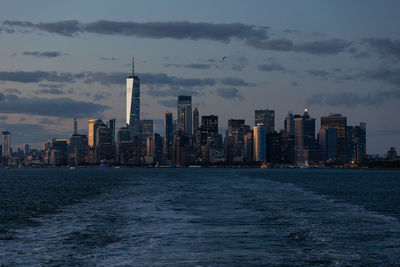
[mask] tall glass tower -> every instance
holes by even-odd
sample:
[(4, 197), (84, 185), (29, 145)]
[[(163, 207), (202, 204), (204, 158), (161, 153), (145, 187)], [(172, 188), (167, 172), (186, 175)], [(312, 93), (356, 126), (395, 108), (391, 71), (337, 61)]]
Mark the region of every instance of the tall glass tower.
[(132, 75), (127, 78), (126, 81), (127, 90), (126, 91), (126, 122), (129, 126), (130, 130), (131, 139), (136, 136), (140, 135), (140, 81), (139, 77), (134, 75), (134, 58), (132, 61)]
[(177, 116), (178, 122), (177, 128), (182, 130), (185, 134), (192, 134), (192, 96), (179, 95), (178, 98), (178, 112)]
[(2, 157), (7, 158), (11, 156), (11, 135), (8, 129), (3, 129), (2, 134)]

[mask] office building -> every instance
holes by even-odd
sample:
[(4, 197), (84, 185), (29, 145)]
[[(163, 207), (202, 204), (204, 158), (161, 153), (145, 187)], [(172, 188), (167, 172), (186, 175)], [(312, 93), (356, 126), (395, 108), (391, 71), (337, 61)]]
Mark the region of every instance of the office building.
[(2, 134), (2, 156), (3, 158), (7, 158), (11, 157), (11, 135), (8, 129), (3, 129)]
[(353, 157), (353, 162), (358, 163), (362, 163), (366, 161), (366, 123), (361, 122), (359, 126), (355, 126), (353, 130), (353, 146), (354, 144), (353, 150), (354, 148)]
[(196, 134), (198, 132), (199, 128), (199, 110), (197, 107), (193, 109), (193, 134)]
[(109, 126), (111, 138), (112, 143), (115, 143), (116, 135), (116, 119), (110, 119), (109, 122)]
[(239, 119), (229, 119), (228, 122), (228, 128), (225, 140), (225, 157), (227, 162), (243, 162), (244, 146), (245, 124), (245, 120)]
[(295, 137), (296, 163), (308, 163), (314, 161), (318, 161), (320, 156), (319, 148), (316, 146), (315, 135), (315, 118), (310, 118), (307, 108), (302, 116), (294, 115)]
[(145, 143), (147, 139), (148, 138), (153, 136), (153, 120), (141, 120), (141, 136), (144, 141)]
[(89, 119), (91, 120), (88, 120), (88, 141), (89, 147), (94, 148), (96, 145), (96, 139), (97, 129), (100, 127), (106, 127), (106, 126), (103, 121), (99, 119), (97, 120), (93, 119)]
[(294, 117), (292, 113), (293, 112), (289, 112), (284, 121), (284, 129), (286, 133), (290, 135), (294, 135), (295, 134), (294, 125)]
[(177, 119), (177, 128), (182, 130), (183, 133), (189, 135), (193, 134), (192, 133), (192, 98), (191, 96), (180, 95), (178, 98)]
[(212, 156), (210, 160), (210, 155), (215, 155), (217, 150), (221, 149), (221, 144), (218, 132), (218, 116), (212, 115), (207, 116), (202, 116), (202, 119), (200, 129), (200, 158), (202, 162), (208, 162), (212, 161)]
[(164, 115), (164, 156), (166, 160), (171, 160), (172, 158), (172, 153), (174, 137), (174, 130), (172, 114), (171, 112), (165, 112)]
[(266, 109), (264, 110), (255, 110), (255, 125), (262, 124), (263, 124), (266, 130), (266, 133), (272, 132), (274, 131), (275, 121), (275, 111), (273, 110)]
[(346, 150), (346, 146), (348, 146), (346, 143), (347, 118), (343, 116), (340, 114), (330, 114), (329, 116), (321, 117), (321, 127), (331, 127), (336, 129), (337, 143), (336, 147), (337, 151), (336, 156), (337, 156), (337, 160), (341, 162), (345, 162), (347, 157)]
[(251, 130), (246, 133), (244, 137), (244, 161), (248, 162), (252, 162), (253, 161), (254, 151), (254, 139), (253, 130)]
[(266, 161), (266, 130), (265, 126), (261, 123), (260, 123), (255, 126), (254, 127), (253, 131), (254, 137), (254, 157), (253, 155), (254, 161), (262, 162)]
[(320, 128), (318, 135), (318, 141), (321, 153), (321, 160), (324, 161), (332, 160), (336, 160), (337, 156), (336, 154), (337, 152), (336, 143), (337, 145), (337, 138), (336, 129), (331, 127), (324, 127), (324, 126)]
[(131, 140), (136, 136), (140, 135), (140, 81), (139, 77), (134, 74), (134, 59), (132, 65), (132, 74), (126, 80), (126, 122), (130, 129)]

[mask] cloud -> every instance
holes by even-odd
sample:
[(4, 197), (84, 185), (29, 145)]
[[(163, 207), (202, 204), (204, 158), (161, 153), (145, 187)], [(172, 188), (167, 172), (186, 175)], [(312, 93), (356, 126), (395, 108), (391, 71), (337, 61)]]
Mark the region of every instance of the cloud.
[(78, 101), (68, 98), (57, 98), (53, 99), (36, 97), (32, 98), (24, 98), (13, 95), (6, 95), (0, 92), (0, 113), (11, 113), (22, 114), (37, 115), (59, 117), (69, 118), (74, 117), (82, 117), (95, 116), (100, 114), (110, 107), (89, 102)]
[(392, 56), (396, 58), (396, 59), (400, 59), (400, 39), (394, 40), (387, 38), (367, 38), (362, 41), (367, 44), (376, 52), (382, 56)]
[(22, 93), (19, 89), (11, 88), (8, 88), (4, 89), (5, 94), (6, 93), (15, 94), (20, 94)]
[(247, 67), (249, 63), (249, 60), (244, 56), (242, 55), (233, 61), (231, 69), (237, 71), (241, 71)]
[(174, 108), (172, 107), (177, 107), (177, 99), (163, 99), (156, 101), (161, 105), (165, 107), (169, 107)]
[(308, 42), (297, 44), (293, 47), (293, 50), (317, 55), (332, 55), (337, 54), (344, 51), (348, 48), (349, 48), (352, 43), (352, 42), (341, 39), (332, 39), (328, 40)]
[(400, 99), (400, 91), (377, 91), (373, 92), (369, 92), (366, 96), (361, 96), (354, 93), (344, 93), (322, 94), (315, 94), (306, 100), (307, 105), (315, 105), (326, 106), (326, 105), (334, 107), (335, 106), (344, 106), (350, 108), (354, 108), (359, 105), (379, 107), (388, 100), (395, 99)]
[(293, 48), (293, 43), (291, 40), (285, 39), (276, 39), (264, 41), (261, 41), (257, 39), (253, 39), (253, 40), (248, 41), (248, 45), (249, 45), (256, 48), (266, 50), (286, 51), (291, 51)]
[(93, 101), (98, 101), (107, 99), (110, 95), (111, 97), (111, 94), (107, 92), (99, 92), (93, 95)]
[(239, 100), (244, 100), (243, 96), (241, 94), (238, 90), (239, 89), (231, 87), (229, 88), (217, 88), (216, 91), (217, 95), (227, 100), (235, 101)]
[(52, 125), (56, 125), (60, 123), (61, 122), (57, 121), (51, 119), (47, 117), (43, 118), (42, 117), (39, 121), (40, 124)]
[(75, 78), (71, 73), (62, 73), (42, 71), (36, 71), (30, 72), (20, 71), (10, 72), (6, 71), (2, 71), (0, 74), (0, 81), (5, 81), (25, 83), (35, 83), (44, 81), (55, 82), (74, 82)]
[(107, 61), (114, 61), (118, 59), (114, 57), (108, 58), (110, 57), (99, 57), (100, 60)]
[(222, 79), (221, 82), (223, 85), (234, 86), (254, 86), (257, 84), (247, 82), (242, 79), (238, 78), (229, 77)]
[(290, 40), (285, 38), (269, 40), (268, 31), (269, 27), (264, 26), (248, 25), (241, 23), (217, 23), (195, 22), (181, 21), (159, 22), (125, 22), (102, 20), (89, 23), (84, 23), (74, 20), (61, 21), (49, 23), (36, 23), (25, 21), (13, 21), (7, 20), (3, 22), (3, 29), (10, 34), (21, 28), (23, 32), (32, 32), (36, 30), (52, 33), (67, 37), (73, 37), (85, 33), (92, 33), (102, 35), (125, 36), (133, 36), (143, 38), (161, 39), (166, 38), (181, 40), (210, 40), (224, 43), (228, 43), (234, 39), (244, 41), (245, 44), (251, 47), (264, 50), (287, 51), (296, 51), (319, 55), (331, 55), (344, 51), (344, 49), (350, 46), (351, 42), (341, 39), (333, 39), (295, 44)]
[(386, 67), (382, 67), (378, 68), (364, 71), (358, 76), (360, 76), (364, 78), (369, 79), (385, 82), (396, 86), (400, 86), (400, 68), (395, 69), (391, 69)]
[(206, 64), (194, 63), (192, 64), (165, 64), (164, 67), (171, 67), (184, 68), (201, 69), (207, 69), (211, 68), (212, 65), (210, 64)]
[(71, 37), (84, 32), (106, 35), (132, 36), (159, 39), (164, 38), (196, 40), (203, 39), (224, 42), (229, 42), (233, 38), (241, 40), (257, 39), (262, 40), (269, 38), (266, 32), (267, 27), (258, 27), (254, 25), (247, 25), (240, 23), (221, 24), (199, 22), (201, 23), (195, 23), (184, 21), (158, 22), (149, 22), (145, 23), (133, 22), (124, 22), (101, 20), (90, 23), (82, 23), (75, 20), (62, 21), (50, 23), (36, 23), (20, 21), (13, 21), (7, 20), (3, 22), (3, 28), (7, 30), (13, 30), (20, 28), (31, 30), (39, 30), (51, 33), (55, 33), (64, 36)]
[(35, 51), (26, 51), (21, 54), (24, 55), (33, 56), (41, 58), (52, 58), (59, 57), (63, 55), (63, 53), (55, 51), (47, 51), (43, 52)]
[(43, 89), (35, 91), (36, 93), (43, 94), (47, 94), (62, 95), (66, 93), (61, 90), (56, 88), (52, 88), (48, 89)]
[(327, 79), (330, 74), (329, 72), (322, 70), (308, 70), (307, 73), (312, 76), (316, 76), (321, 78), (325, 80), (326, 79)]
[(262, 64), (258, 65), (258, 70), (263, 71), (283, 71), (286, 69), (283, 66), (277, 63), (271, 63), (269, 64)]

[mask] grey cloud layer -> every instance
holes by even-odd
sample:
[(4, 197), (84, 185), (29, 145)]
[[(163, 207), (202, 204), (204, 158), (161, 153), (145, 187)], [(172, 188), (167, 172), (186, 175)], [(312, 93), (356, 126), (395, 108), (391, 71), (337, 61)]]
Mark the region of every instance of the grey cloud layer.
[(63, 55), (63, 53), (55, 51), (47, 51), (43, 52), (35, 51), (26, 51), (21, 54), (24, 55), (33, 56), (41, 58), (52, 58), (59, 57)]
[(394, 40), (387, 38), (367, 38), (362, 41), (372, 47), (377, 53), (383, 56), (392, 56), (398, 59), (400, 59), (400, 39)]
[(0, 93), (0, 113), (10, 113), (23, 114), (36, 115), (60, 117), (68, 118), (75, 117), (83, 117), (99, 115), (109, 107), (97, 104), (89, 102), (78, 101), (68, 98), (57, 98), (53, 99), (33, 97), (35, 98), (27, 98), (19, 97), (16, 95)]
[(244, 99), (242, 95), (237, 88), (229, 87), (231, 88), (217, 88), (216, 91), (217, 95), (228, 100), (235, 101), (240, 101)]
[(61, 21), (49, 23), (36, 23), (25, 21), (13, 21), (7, 20), (3, 22), (2, 28), (8, 33), (12, 33), (22, 28), (24, 32), (38, 30), (70, 37), (85, 33), (91, 33), (103, 35), (135, 36), (137, 37), (158, 39), (167, 38), (182, 40), (209, 40), (227, 43), (234, 39), (244, 41), (245, 44), (254, 48), (265, 50), (288, 51), (294, 51), (320, 55), (332, 55), (342, 52), (351, 45), (351, 42), (341, 39), (332, 39), (320, 41), (307, 42), (295, 44), (291, 40), (283, 38), (270, 40), (268, 34), (268, 27), (263, 26), (249, 25), (241, 23), (210, 23), (202, 22), (196, 23), (184, 21), (156, 22), (139, 23), (137, 22), (123, 22), (102, 20), (90, 23), (84, 23), (74, 20)]

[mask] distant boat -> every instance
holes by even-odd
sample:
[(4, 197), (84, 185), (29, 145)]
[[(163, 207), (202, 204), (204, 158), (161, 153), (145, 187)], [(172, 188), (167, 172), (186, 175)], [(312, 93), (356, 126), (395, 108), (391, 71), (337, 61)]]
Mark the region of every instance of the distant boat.
[(76, 168), (75, 166), (72, 166), (68, 169), (73, 170), (77, 169)]

